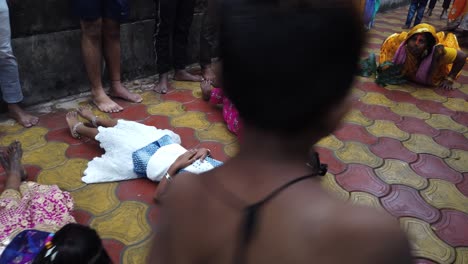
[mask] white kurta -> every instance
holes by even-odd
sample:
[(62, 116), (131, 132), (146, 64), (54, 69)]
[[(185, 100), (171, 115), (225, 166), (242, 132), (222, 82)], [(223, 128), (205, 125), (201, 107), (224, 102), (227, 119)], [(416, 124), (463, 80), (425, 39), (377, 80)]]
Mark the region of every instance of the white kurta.
[(98, 128), (99, 133), (94, 137), (100, 143), (100, 147), (104, 149), (105, 153), (101, 157), (97, 157), (90, 161), (87, 168), (84, 172), (83, 182), (88, 183), (110, 182), (140, 178), (133, 170), (133, 165), (132, 154), (137, 150), (144, 147), (166, 135), (170, 136), (174, 143), (181, 144), (180, 137), (172, 131), (165, 129), (158, 129), (152, 126), (147, 126), (133, 121), (119, 120), (116, 126), (107, 128), (103, 127)]

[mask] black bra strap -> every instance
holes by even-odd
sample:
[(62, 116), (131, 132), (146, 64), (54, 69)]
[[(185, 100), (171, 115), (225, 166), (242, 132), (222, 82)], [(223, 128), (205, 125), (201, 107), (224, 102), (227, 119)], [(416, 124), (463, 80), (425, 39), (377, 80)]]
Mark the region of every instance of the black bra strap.
[(261, 207), (276, 196), (281, 192), (290, 186), (303, 180), (311, 178), (315, 176), (314, 174), (304, 176), (294, 179), (273, 191), (273, 192), (260, 201), (249, 206), (244, 209), (244, 214), (245, 214), (243, 222), (241, 226), (241, 232), (238, 246), (236, 252), (234, 256), (234, 264), (245, 264), (246, 252), (247, 248), (255, 234), (256, 229), (258, 222), (258, 216), (260, 212)]

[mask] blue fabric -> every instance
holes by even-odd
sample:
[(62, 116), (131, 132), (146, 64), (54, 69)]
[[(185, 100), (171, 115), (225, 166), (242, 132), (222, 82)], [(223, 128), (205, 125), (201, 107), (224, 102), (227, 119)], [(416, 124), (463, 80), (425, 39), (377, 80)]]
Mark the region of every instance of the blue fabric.
[(150, 159), (156, 152), (160, 147), (167, 145), (173, 144), (175, 143), (170, 136), (166, 135), (156, 141), (136, 151), (132, 154), (132, 158), (134, 167), (134, 171), (138, 176), (142, 177), (146, 177), (146, 170), (148, 163)]
[(23, 96), (20, 84), (17, 61), (13, 53), (11, 45), (11, 31), (8, 5), (5, 0), (0, 0), (0, 87), (3, 98), (4, 101), (10, 104), (22, 102)]
[(425, 8), (428, 0), (411, 0), (406, 22), (405, 25), (409, 27), (411, 26), (411, 23), (416, 13), (416, 18), (413, 26), (420, 24), (423, 18)]
[[(132, 154), (132, 158), (134, 167), (134, 171), (140, 178), (147, 177), (146, 170), (149, 161), (151, 157), (155, 154), (157, 150), (163, 146), (173, 144), (175, 143), (170, 136), (166, 135), (156, 141), (136, 151)], [(205, 157), (205, 161), (209, 163), (214, 167), (219, 167), (224, 163), (209, 157)], [(183, 169), (180, 171), (184, 171)]]
[(128, 19), (130, 13), (129, 0), (72, 0), (72, 4), (73, 10), (76, 16), (83, 20), (95, 20), (99, 18), (109, 18), (119, 22), (123, 22)]
[(34, 230), (24, 230), (16, 236), (6, 248), (0, 257), (0, 264), (23, 263), (30, 263), (40, 252), (45, 245), (47, 239), (50, 233)]

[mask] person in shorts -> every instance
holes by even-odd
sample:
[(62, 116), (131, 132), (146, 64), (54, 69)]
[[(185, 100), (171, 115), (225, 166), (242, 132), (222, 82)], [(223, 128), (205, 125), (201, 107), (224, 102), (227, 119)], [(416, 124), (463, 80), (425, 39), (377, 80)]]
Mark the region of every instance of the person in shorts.
[[(109, 97), (117, 97), (131, 102), (140, 103), (142, 99), (140, 95), (129, 92), (121, 83), (120, 55), (121, 51), (120, 42), (120, 23), (126, 20), (129, 15), (129, 4), (127, 0), (72, 0), (72, 6), (74, 14), (80, 18), (80, 22), (82, 33), (81, 41), (82, 53), (87, 72), (91, 85), (91, 93), (93, 102), (101, 111), (109, 113), (122, 111), (124, 109)], [(111, 84), (110, 86), (109, 95), (104, 91), (101, 78), (102, 72), (102, 56), (104, 55), (109, 72)]]

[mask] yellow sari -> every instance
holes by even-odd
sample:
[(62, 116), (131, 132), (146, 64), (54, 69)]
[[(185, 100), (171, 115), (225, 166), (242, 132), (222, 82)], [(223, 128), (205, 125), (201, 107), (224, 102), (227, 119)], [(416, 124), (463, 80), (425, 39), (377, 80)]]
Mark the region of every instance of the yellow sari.
[[(428, 24), (423, 23), (414, 27), (408, 32), (395, 33), (388, 37), (384, 42), (381, 47), (379, 59), (380, 64), (389, 61), (394, 61), (395, 54), (402, 44), (414, 35), (420, 33), (429, 33), (436, 39), (436, 45), (443, 45), (445, 48), (445, 52), (451, 52), (450, 56), (454, 58), (453, 50), (446, 48), (451, 48), (456, 50), (460, 50), (459, 44), (455, 35), (451, 33), (437, 32), (434, 27)], [(431, 75), (431, 84), (438, 85), (448, 74), (452, 67), (452, 63), (443, 63), (440, 65), (436, 66)], [(404, 66), (403, 73), (410, 73), (409, 75), (413, 74), (418, 71), (419, 62), (417, 61), (408, 54), (407, 59), (408, 59)]]

